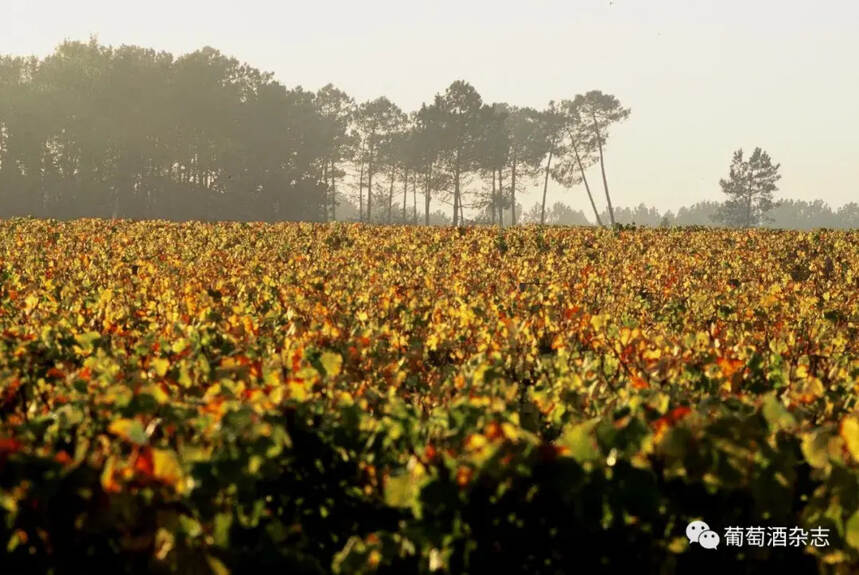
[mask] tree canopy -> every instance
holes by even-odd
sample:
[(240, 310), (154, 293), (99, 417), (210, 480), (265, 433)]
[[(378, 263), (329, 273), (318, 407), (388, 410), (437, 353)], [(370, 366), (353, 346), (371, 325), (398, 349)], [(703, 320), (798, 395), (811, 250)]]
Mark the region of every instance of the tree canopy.
[[(46, 58), (0, 56), (0, 217), (30, 215), (40, 217), (101, 217), (259, 221), (349, 219), (373, 223), (495, 224), (583, 222), (584, 216), (561, 205), (546, 205), (550, 179), (570, 194), (586, 194), (596, 224), (678, 225), (719, 223), (728, 226), (845, 227), (856, 220), (855, 203), (836, 211), (821, 202), (775, 202), (780, 167), (760, 147), (747, 157), (737, 149), (727, 178), (720, 181), (726, 202), (706, 202), (664, 214), (642, 205), (634, 209), (614, 207), (609, 189), (605, 157), (612, 127), (631, 115), (616, 96), (595, 90), (550, 102), (541, 110), (499, 102), (485, 102), (476, 88), (463, 80), (454, 81), (413, 112), (404, 111), (385, 96), (360, 103), (330, 83), (313, 93), (300, 87), (288, 88), (266, 73), (208, 47), (180, 56), (135, 46), (107, 47), (94, 40), (64, 43)], [(520, 203), (525, 190), (542, 187), (541, 201), (528, 210)], [(589, 179), (598, 164), (602, 195)]]
[[(518, 197), (529, 185), (544, 184), (540, 220), (546, 220), (546, 192), (550, 177), (564, 186), (576, 186), (584, 179), (573, 175), (571, 152), (579, 154), (575, 164), (580, 171), (600, 158), (610, 124), (626, 116), (615, 97), (592, 91), (541, 110), (486, 102), (470, 83), (457, 79), (416, 111), (408, 114), (384, 96), (360, 104), (330, 83), (316, 92), (283, 86), (268, 74), (208, 47), (180, 56), (133, 46), (107, 47), (93, 39), (88, 42), (65, 42), (46, 58), (0, 57), (0, 216), (266, 220), (325, 220), (338, 218), (338, 208), (367, 222), (417, 221), (419, 192), (425, 224), (436, 218), (432, 211), (446, 210), (455, 226), (488, 215), (492, 224), (518, 224)], [(411, 190), (411, 213), (406, 209)]]
[(766, 221), (768, 212), (777, 205), (773, 202), (773, 193), (778, 190), (777, 183), (781, 177), (778, 172), (780, 165), (772, 163), (770, 156), (758, 146), (746, 160), (741, 148), (735, 151), (733, 157), (728, 178), (719, 182), (723, 192), (728, 198), (715, 215), (716, 221), (730, 226), (749, 227), (758, 225)]

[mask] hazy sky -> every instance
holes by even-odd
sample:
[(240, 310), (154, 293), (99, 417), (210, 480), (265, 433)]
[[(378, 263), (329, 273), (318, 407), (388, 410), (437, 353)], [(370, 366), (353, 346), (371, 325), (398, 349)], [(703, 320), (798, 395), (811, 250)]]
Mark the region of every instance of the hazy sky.
[[(835, 206), (859, 199), (859, 5), (853, 0), (651, 0), (411, 1), (377, 0), (312, 2), (199, 0), (0, 0), (0, 53), (46, 55), (64, 39), (85, 40), (92, 34), (108, 45), (135, 44), (184, 54), (208, 44), (275, 75), (283, 84), (315, 89), (331, 81), (360, 101), (384, 94), (409, 111), (458, 78), (471, 82), (486, 100), (538, 107), (595, 88), (614, 94), (633, 111), (629, 120), (612, 131), (607, 151), (608, 177), (615, 205), (636, 205), (641, 202), (672, 209), (704, 199), (719, 199), (718, 179), (726, 175), (733, 149), (761, 146), (783, 165), (780, 198), (823, 199)], [(553, 190), (551, 196), (589, 211), (583, 189)], [(539, 198), (535, 189), (523, 201), (526, 208)]]

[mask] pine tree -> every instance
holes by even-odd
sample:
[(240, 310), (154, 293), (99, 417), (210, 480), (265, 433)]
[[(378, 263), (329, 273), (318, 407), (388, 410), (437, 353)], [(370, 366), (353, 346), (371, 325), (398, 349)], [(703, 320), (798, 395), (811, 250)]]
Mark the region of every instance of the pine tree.
[(735, 150), (730, 169), (729, 178), (720, 180), (720, 186), (728, 198), (714, 216), (714, 220), (728, 226), (737, 227), (750, 227), (759, 225), (767, 219), (766, 213), (776, 205), (773, 201), (773, 193), (779, 189), (776, 184), (781, 177), (778, 171), (780, 164), (773, 164), (769, 155), (758, 146), (746, 161), (742, 149)]

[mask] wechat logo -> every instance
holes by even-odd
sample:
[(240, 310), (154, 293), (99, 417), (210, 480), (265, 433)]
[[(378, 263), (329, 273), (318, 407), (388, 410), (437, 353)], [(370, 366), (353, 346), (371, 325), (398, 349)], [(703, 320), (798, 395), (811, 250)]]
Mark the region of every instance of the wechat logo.
[(706, 549), (717, 549), (720, 542), (720, 537), (716, 532), (711, 530), (707, 523), (699, 520), (696, 520), (689, 523), (686, 528), (686, 535), (691, 543), (697, 543), (702, 547)]

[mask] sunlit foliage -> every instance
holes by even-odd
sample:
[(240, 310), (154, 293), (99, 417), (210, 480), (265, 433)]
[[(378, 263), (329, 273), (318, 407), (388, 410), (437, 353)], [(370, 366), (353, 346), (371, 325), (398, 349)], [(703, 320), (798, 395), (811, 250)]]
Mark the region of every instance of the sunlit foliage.
[(0, 556), (4, 572), (226, 572), (539, 573), (600, 572), (632, 567), (638, 572), (693, 572), (699, 562), (736, 561), (742, 552), (720, 548), (718, 558), (688, 547), (683, 530), (690, 518), (705, 517), (711, 526), (793, 525), (830, 528), (830, 547), (746, 550), (733, 572), (761, 567), (848, 573), (859, 566), (859, 239), (856, 232), (814, 232), (520, 228), (508, 230), (293, 224), (172, 223), (89, 220), (62, 222), (18, 219), (0, 223)]

